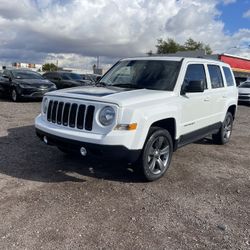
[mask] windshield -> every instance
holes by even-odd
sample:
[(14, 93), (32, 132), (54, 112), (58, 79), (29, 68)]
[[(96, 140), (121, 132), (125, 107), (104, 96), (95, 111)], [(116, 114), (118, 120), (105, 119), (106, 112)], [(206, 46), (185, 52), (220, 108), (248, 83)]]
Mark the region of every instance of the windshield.
[(166, 90), (173, 91), (177, 77), (179, 72), (180, 66), (180, 61), (152, 60), (130, 60), (128, 61), (121, 61), (114, 66), (101, 80), (101, 84), (109, 86), (114, 86), (128, 88), (136, 88), (140, 89), (142, 88), (158, 90)]
[(14, 70), (16, 71), (12, 71), (12, 73), (14, 77), (14, 78), (19, 79), (43, 79), (44, 81), (44, 78), (39, 74), (35, 72), (29, 71), (22, 71)]
[(62, 73), (62, 78), (65, 80), (78, 80), (76, 81), (82, 80), (82, 78), (79, 74), (73, 73)]
[(250, 82), (246, 82), (242, 83), (239, 87), (240, 88), (250, 88)]

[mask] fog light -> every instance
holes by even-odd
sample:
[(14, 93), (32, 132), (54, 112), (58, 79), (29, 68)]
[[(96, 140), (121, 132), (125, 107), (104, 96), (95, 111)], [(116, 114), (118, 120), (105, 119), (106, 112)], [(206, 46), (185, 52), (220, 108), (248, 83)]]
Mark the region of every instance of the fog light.
[(86, 156), (87, 152), (87, 150), (83, 147), (80, 148), (80, 153), (82, 156)]

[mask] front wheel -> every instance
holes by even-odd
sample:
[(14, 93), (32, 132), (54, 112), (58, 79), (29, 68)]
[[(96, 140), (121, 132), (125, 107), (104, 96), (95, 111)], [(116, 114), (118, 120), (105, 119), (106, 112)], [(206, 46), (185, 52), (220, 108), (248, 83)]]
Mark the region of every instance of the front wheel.
[(226, 116), (218, 133), (212, 135), (213, 141), (218, 144), (223, 145), (229, 142), (232, 133), (233, 123), (233, 117), (231, 113), (229, 112), (227, 112)]
[(19, 100), (19, 96), (15, 88), (14, 87), (11, 91), (11, 99), (13, 102), (17, 102)]
[(158, 179), (163, 176), (169, 167), (171, 161), (173, 150), (173, 144), (172, 139), (170, 134), (167, 130), (160, 128), (152, 127), (149, 132), (149, 135), (145, 143), (142, 153), (140, 161), (143, 174), (147, 181), (153, 181)]

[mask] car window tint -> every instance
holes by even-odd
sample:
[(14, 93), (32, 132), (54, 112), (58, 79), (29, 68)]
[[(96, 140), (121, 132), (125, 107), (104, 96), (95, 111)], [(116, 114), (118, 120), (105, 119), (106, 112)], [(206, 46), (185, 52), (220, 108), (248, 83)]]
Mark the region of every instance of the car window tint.
[(51, 79), (52, 78), (52, 74), (50, 73), (46, 73), (42, 76), (48, 79)]
[(11, 77), (11, 75), (9, 71), (7, 70), (6, 69), (3, 73), (3, 75), (5, 75), (9, 77)]
[(227, 86), (234, 86), (234, 82), (233, 77), (231, 71), (228, 67), (223, 67), (224, 74), (226, 79), (226, 82)]
[(222, 76), (220, 69), (220, 67), (216, 65), (208, 65), (208, 69), (210, 77), (212, 88), (220, 88), (224, 86)]
[(200, 64), (192, 64), (188, 65), (184, 80), (184, 81), (187, 85), (190, 81), (203, 81), (205, 89), (207, 89), (207, 85), (206, 76), (205, 72), (204, 65)]

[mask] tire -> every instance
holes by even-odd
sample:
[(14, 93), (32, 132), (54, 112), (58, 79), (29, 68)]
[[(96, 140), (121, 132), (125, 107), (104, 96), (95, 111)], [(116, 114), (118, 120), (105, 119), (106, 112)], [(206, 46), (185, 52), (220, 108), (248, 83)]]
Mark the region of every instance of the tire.
[(162, 177), (165, 173), (169, 167), (171, 161), (173, 150), (173, 145), (172, 138), (170, 134), (167, 130), (160, 128), (156, 127), (152, 127), (149, 132), (149, 134), (144, 145), (141, 156), (140, 161), (140, 168), (143, 175), (147, 181), (153, 181), (158, 179)]
[(233, 123), (233, 117), (231, 113), (229, 112), (227, 112), (226, 116), (218, 133), (212, 135), (213, 140), (216, 144), (223, 145), (229, 142), (232, 133)]
[(10, 96), (11, 94), (11, 100), (14, 102), (18, 102), (20, 98), (18, 93), (17, 92), (15, 88), (11, 89), (11, 91)]

